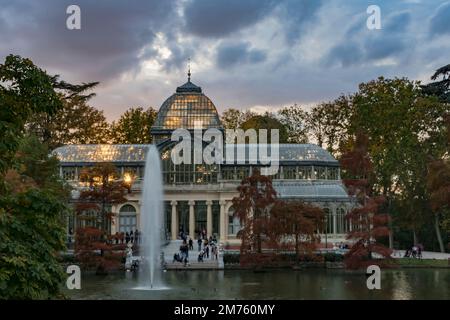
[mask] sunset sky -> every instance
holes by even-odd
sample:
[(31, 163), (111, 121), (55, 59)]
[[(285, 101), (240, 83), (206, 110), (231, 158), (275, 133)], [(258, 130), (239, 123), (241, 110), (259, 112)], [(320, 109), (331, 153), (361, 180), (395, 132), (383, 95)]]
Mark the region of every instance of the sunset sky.
[[(427, 81), (436, 68), (450, 63), (450, 1), (435, 0), (397, 1), (333, 0), (329, 1), (311, 0), (228, 0), (224, 1), (204, 0), (125, 1), (87, 0), (0, 0), (0, 59), (12, 53), (28, 57), (52, 74), (60, 74), (63, 79), (72, 82), (101, 81), (91, 105), (103, 109), (108, 120), (114, 120), (130, 106), (159, 107), (177, 86), (186, 82), (187, 62), (191, 57), (192, 81), (203, 88), (204, 93), (210, 97), (220, 111), (230, 107), (258, 110), (272, 110), (295, 103), (309, 106), (315, 103), (335, 98), (340, 94), (354, 92), (360, 82), (371, 80), (381, 75), (388, 77), (396, 76)], [(66, 9), (71, 3), (81, 7), (81, 30), (67, 30), (66, 25)], [(381, 8), (382, 30), (369, 30), (366, 25), (367, 16), (366, 9), (371, 3)]]

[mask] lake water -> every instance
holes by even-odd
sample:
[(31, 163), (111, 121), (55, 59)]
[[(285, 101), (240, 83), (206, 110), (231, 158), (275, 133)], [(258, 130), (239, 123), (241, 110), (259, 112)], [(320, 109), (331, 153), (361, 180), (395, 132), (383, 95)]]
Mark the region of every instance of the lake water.
[(361, 273), (354, 273), (343, 270), (308, 269), (298, 271), (288, 270), (270, 271), (262, 273), (238, 270), (212, 271), (203, 270), (169, 271), (162, 273), (162, 278), (166, 285), (166, 289), (149, 291), (133, 289), (138, 286), (137, 276), (132, 273), (98, 276), (93, 275), (82, 277), (81, 290), (63, 290), (70, 299), (446, 299), (450, 299), (450, 269), (400, 269), (382, 270), (381, 285), (381, 290), (368, 290), (366, 286), (366, 276)]

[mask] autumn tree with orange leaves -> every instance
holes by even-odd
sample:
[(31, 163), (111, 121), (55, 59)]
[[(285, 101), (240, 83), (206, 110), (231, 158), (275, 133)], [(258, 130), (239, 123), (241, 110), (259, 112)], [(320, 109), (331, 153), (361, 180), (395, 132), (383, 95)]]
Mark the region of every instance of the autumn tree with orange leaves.
[(117, 266), (123, 253), (124, 245), (115, 245), (111, 243), (110, 229), (112, 214), (111, 210), (113, 206), (127, 201), (125, 196), (130, 187), (122, 181), (119, 181), (116, 167), (110, 163), (103, 163), (86, 170), (81, 174), (81, 181), (86, 184), (86, 188), (81, 192), (75, 207), (78, 221), (84, 221), (84, 226), (77, 229), (76, 235), (75, 250), (76, 257), (85, 267), (92, 268), (96, 267), (99, 274)]
[[(292, 246), (295, 250), (297, 262), (301, 253), (304, 255), (311, 255), (316, 248), (319, 241), (320, 243), (320, 237), (317, 231), (322, 229), (324, 220), (324, 214), (323, 209), (304, 202), (297, 200), (286, 201), (278, 200), (272, 208), (271, 213), (270, 233), (275, 242), (282, 245), (285, 249), (292, 250)], [(292, 241), (285, 241), (293, 238), (293, 245), (283, 246), (283, 244), (291, 244)]]
[(248, 254), (255, 253), (262, 254), (262, 242), (268, 235), (269, 213), (276, 200), (276, 192), (274, 189), (270, 178), (260, 174), (259, 170), (254, 169), (252, 175), (243, 179), (238, 189), (239, 195), (233, 199), (233, 206), (235, 214), (239, 219), (243, 227), (238, 234), (241, 239), (241, 256)]
[(445, 231), (450, 231), (450, 216), (449, 212), (450, 206), (450, 164), (441, 159), (439, 160), (435, 160), (429, 163), (428, 167), (427, 186), (430, 193), (430, 197), (431, 207), (434, 213), (434, 225), (439, 245), (440, 251), (445, 252), (444, 243), (441, 234), (440, 227), (442, 223)]
[[(385, 203), (385, 198), (381, 196), (374, 196), (372, 193), (372, 184), (371, 180), (373, 173), (372, 162), (368, 153), (368, 139), (366, 135), (358, 132), (353, 149), (343, 154), (340, 161), (342, 170), (347, 177), (344, 181), (349, 193), (355, 199), (356, 207), (347, 214), (346, 218), (351, 223), (352, 229), (347, 235), (347, 239), (355, 241), (350, 250), (345, 256), (345, 263), (347, 268), (355, 269), (365, 267), (372, 264), (385, 265), (390, 258), (392, 251), (378, 241), (389, 236), (389, 230), (387, 226), (389, 220), (389, 216), (381, 212)], [(383, 258), (382, 260), (374, 258), (374, 253)]]

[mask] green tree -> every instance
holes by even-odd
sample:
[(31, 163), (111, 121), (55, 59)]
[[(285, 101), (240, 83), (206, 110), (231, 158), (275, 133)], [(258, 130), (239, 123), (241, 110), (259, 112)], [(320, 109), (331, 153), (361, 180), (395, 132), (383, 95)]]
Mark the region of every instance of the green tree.
[(289, 143), (308, 143), (308, 138), (307, 113), (299, 106), (296, 104), (290, 107), (286, 107), (278, 111), (278, 116), (280, 121), (287, 129), (288, 136), (287, 141)]
[(349, 193), (356, 201), (359, 205), (350, 211), (346, 217), (350, 222), (353, 230), (348, 233), (347, 238), (356, 241), (351, 249), (345, 256), (345, 263), (348, 268), (356, 268), (365, 267), (375, 263), (373, 253), (377, 253), (385, 259), (389, 259), (392, 251), (385, 247), (379, 240), (389, 235), (389, 230), (386, 225), (389, 220), (389, 216), (380, 212), (385, 201), (384, 197), (373, 195), (373, 185), (372, 187), (374, 173), (371, 158), (368, 152), (368, 138), (362, 133), (358, 131), (354, 147), (343, 154), (341, 160), (341, 165), (347, 176), (344, 182), (349, 191)]
[(51, 150), (65, 144), (86, 144), (109, 143), (109, 125), (102, 111), (88, 105), (85, 99), (79, 99), (75, 98), (69, 99), (64, 99), (60, 94), (62, 101), (63, 107), (57, 112), (53, 114), (41, 113), (37, 114), (27, 125), (27, 131), (32, 133), (39, 137), (42, 142), (47, 144)]
[(64, 274), (58, 260), (58, 252), (65, 249), (65, 218), (70, 212), (67, 202), (69, 191), (59, 178), (56, 158), (48, 156), (49, 150), (34, 137), (26, 137), (20, 141), (13, 167), (8, 170), (4, 177), (6, 190), (0, 197), (0, 297), (7, 299), (44, 299), (58, 295), (60, 285), (64, 278)]
[(288, 131), (285, 125), (284, 125), (272, 114), (267, 112), (263, 115), (258, 115), (254, 116), (243, 123), (242, 122), (241, 128), (245, 130), (250, 129), (255, 129), (258, 133), (258, 130), (263, 129), (267, 129), (268, 139), (267, 143), (271, 143), (271, 135), (270, 130), (275, 129), (279, 130), (279, 143), (288, 143)]
[(61, 100), (54, 88), (55, 78), (50, 77), (42, 70), (34, 65), (31, 60), (10, 54), (0, 66), (0, 139), (0, 297), (4, 299), (28, 299), (53, 297), (58, 294), (58, 289), (64, 275), (57, 259), (58, 252), (64, 249), (64, 218), (69, 210), (66, 204), (66, 195), (64, 186), (59, 180), (57, 173), (56, 160), (48, 157), (48, 149), (33, 137), (23, 138), (27, 121), (40, 113), (54, 114), (62, 107)]
[(65, 249), (63, 215), (68, 209), (63, 201), (53, 194), (54, 190), (48, 189), (31, 188), (27, 191), (0, 197), (0, 253), (0, 298), (5, 299), (43, 299), (56, 296), (60, 285), (64, 278), (64, 274), (57, 258), (58, 251)]
[(346, 149), (349, 138), (348, 132), (349, 120), (351, 116), (352, 110), (351, 98), (346, 96), (341, 96), (333, 101), (320, 104), (312, 108), (307, 114), (305, 119), (308, 132), (320, 147), (326, 147), (329, 152), (336, 156), (340, 155), (340, 150)]
[(142, 107), (128, 109), (120, 118), (117, 122), (113, 122), (111, 126), (111, 133), (112, 143), (125, 144), (148, 144), (152, 142), (152, 139), (150, 131), (156, 118), (157, 112), (155, 109), (151, 107), (145, 111), (144, 111)]
[(246, 121), (257, 114), (251, 111), (243, 111), (232, 108), (231, 108), (224, 111), (221, 116), (221, 121), (224, 128), (225, 129), (236, 129), (241, 128), (241, 125)]
[[(423, 92), (427, 95), (437, 96), (441, 102), (450, 103), (450, 64), (442, 67), (437, 70), (430, 79), (435, 81), (428, 84), (422, 86)], [(442, 78), (440, 81), (436, 79)]]
[(87, 105), (87, 101), (96, 95), (90, 91), (98, 85), (98, 82), (94, 82), (78, 84), (73, 84), (60, 80), (60, 75), (50, 77), (51, 83), (63, 106), (53, 113), (43, 112), (37, 113), (27, 121), (26, 128), (27, 132), (36, 136), (51, 149), (58, 147), (65, 144), (84, 143), (95, 143), (106, 142), (108, 126), (103, 115), (103, 113)]
[(3, 132), (0, 136), (0, 176), (9, 168), (19, 146), (20, 139), (23, 135), (24, 127), (25, 123), (30, 119), (32, 115), (42, 112), (53, 114), (61, 108), (61, 102), (53, 87), (52, 78), (48, 76), (45, 72), (34, 65), (31, 60), (22, 58), (20, 56), (8, 55), (4, 63), (0, 65), (0, 132)]
[[(374, 170), (374, 193), (383, 195), (388, 200), (388, 210), (391, 214), (391, 203), (400, 194), (404, 201), (411, 201), (411, 199), (422, 199), (427, 202), (426, 186), (427, 156), (440, 158), (445, 150), (443, 142), (443, 116), (448, 110), (448, 106), (439, 102), (433, 97), (424, 97), (421, 91), (420, 83), (403, 79), (385, 79), (381, 77), (376, 80), (361, 84), (358, 91), (352, 98), (352, 111), (349, 123), (349, 135), (355, 135), (360, 129), (369, 137), (368, 150), (373, 162)], [(407, 219), (416, 222), (421, 221), (421, 217), (430, 213), (417, 210), (427, 206), (423, 205), (415, 208)], [(390, 243), (392, 247), (393, 242), (391, 233)], [(417, 229), (422, 226), (413, 226)]]

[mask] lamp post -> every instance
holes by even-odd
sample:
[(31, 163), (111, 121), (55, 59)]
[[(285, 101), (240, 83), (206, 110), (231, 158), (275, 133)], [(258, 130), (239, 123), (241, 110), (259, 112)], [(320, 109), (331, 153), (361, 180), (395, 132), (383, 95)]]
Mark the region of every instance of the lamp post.
[(134, 177), (129, 173), (125, 173), (123, 176), (123, 181), (126, 186), (128, 190), (128, 193), (131, 193), (132, 186), (134, 182)]

